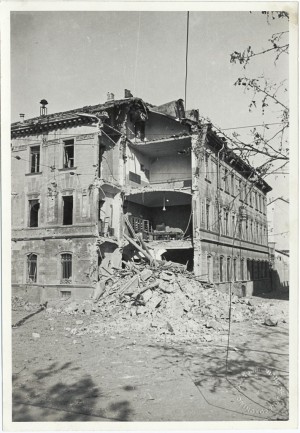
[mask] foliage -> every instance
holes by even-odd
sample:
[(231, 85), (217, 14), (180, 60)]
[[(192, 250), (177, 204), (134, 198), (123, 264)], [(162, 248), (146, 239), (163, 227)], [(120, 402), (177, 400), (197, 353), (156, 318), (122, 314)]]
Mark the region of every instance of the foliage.
[[(289, 158), (288, 127), (289, 129), (289, 109), (287, 99), (288, 94), (287, 81), (274, 82), (269, 78), (262, 76), (252, 77), (240, 76), (233, 85), (240, 86), (245, 92), (250, 93), (250, 101), (248, 107), (250, 112), (260, 109), (262, 116), (272, 117), (275, 119), (271, 123), (263, 122), (263, 126), (259, 128), (255, 127), (250, 131), (251, 140), (247, 142), (237, 131), (230, 136), (223, 134), (230, 143), (233, 150), (239, 152), (241, 157), (249, 163), (253, 163), (253, 159), (259, 156), (260, 164), (257, 171), (262, 175), (266, 175), (279, 170), (288, 164)], [(286, 60), (285, 56), (289, 54), (289, 48), (288, 31), (273, 33), (268, 40), (268, 48), (256, 51), (250, 45), (243, 51), (234, 51), (230, 57), (230, 62), (241, 65), (243, 70), (246, 70), (250, 62), (255, 62), (257, 58), (262, 57), (266, 60), (271, 61), (269, 54), (273, 57), (273, 61), (274, 69), (282, 56), (284, 61)], [(281, 12), (261, 12), (267, 16), (267, 22), (271, 27), (270, 20), (289, 20), (287, 12)]]

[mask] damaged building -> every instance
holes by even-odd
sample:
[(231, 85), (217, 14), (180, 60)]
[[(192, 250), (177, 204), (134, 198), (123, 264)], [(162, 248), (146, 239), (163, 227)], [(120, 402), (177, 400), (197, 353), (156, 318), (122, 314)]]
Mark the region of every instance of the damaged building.
[(254, 169), (231, 151), (223, 137), (215, 131), (212, 125), (199, 120), (199, 110), (185, 111), (182, 99), (159, 106), (153, 106), (134, 96), (126, 90), (124, 99), (116, 100), (110, 92), (106, 103), (53, 114), (47, 114), (47, 101), (42, 100), (39, 117), (13, 123), (11, 127), (12, 149), (12, 276), (13, 294), (38, 302), (56, 298), (86, 298), (92, 295), (98, 277), (106, 278), (127, 261), (144, 260), (167, 260), (180, 263), (201, 279), (214, 284), (222, 290), (228, 290), (229, 283), (238, 284), (247, 295), (270, 288), (266, 203), (266, 195), (271, 189), (267, 183), (259, 178)]

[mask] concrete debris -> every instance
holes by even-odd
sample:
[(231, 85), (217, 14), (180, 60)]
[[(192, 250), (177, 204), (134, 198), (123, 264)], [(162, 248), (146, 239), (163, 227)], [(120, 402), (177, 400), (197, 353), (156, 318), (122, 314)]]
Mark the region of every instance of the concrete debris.
[[(220, 292), (211, 284), (207, 284), (186, 270), (184, 265), (159, 260), (155, 263), (141, 263), (123, 262), (123, 269), (113, 269), (111, 276), (99, 280), (103, 289), (102, 295), (98, 298), (92, 295), (90, 299), (79, 301), (70, 300), (52, 301), (47, 306), (46, 315), (53, 316), (59, 314), (75, 315), (80, 320), (74, 320), (73, 327), (65, 328), (66, 336), (72, 338), (91, 333), (111, 336), (128, 332), (148, 333), (152, 334), (154, 339), (167, 337), (172, 341), (184, 341), (211, 342), (226, 335), (228, 329), (230, 298), (229, 294)], [(271, 317), (273, 307), (260, 303), (258, 299), (238, 297), (234, 294), (231, 298), (231, 318), (232, 322), (250, 321), (263, 323), (267, 326), (276, 326), (278, 322)], [(14, 306), (26, 306), (21, 298), (14, 298), (13, 302)], [(79, 316), (90, 316), (87, 321), (82, 320)], [(109, 277), (110, 283), (106, 284)]]
[(263, 324), (266, 326), (274, 327), (278, 325), (278, 320), (275, 319), (271, 317), (265, 317)]

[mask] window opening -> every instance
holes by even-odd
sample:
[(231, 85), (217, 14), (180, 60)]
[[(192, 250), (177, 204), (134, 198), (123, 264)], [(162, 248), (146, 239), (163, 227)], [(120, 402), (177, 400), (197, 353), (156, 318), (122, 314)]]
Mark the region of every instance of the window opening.
[(223, 282), (224, 275), (223, 274), (223, 269), (224, 259), (222, 255), (220, 258), (220, 267), (219, 271), (220, 273), (220, 282)]
[(73, 140), (68, 140), (64, 141), (64, 168), (70, 168), (74, 167), (74, 140), (72, 139)]
[(72, 275), (72, 255), (68, 253), (65, 253), (61, 255), (62, 274), (62, 280), (64, 281), (68, 281), (71, 279)]
[(37, 255), (35, 254), (29, 254), (27, 257), (27, 281), (29, 282), (36, 283), (37, 281)]
[(40, 205), (39, 200), (35, 200), (37, 199), (33, 200), (29, 200), (29, 227), (38, 227), (39, 219), (39, 213)]
[(40, 170), (40, 146), (34, 146), (30, 148), (30, 165), (31, 163), (30, 172), (33, 173), (38, 173)]
[(64, 196), (63, 199), (63, 225), (72, 225), (73, 223), (73, 196)]

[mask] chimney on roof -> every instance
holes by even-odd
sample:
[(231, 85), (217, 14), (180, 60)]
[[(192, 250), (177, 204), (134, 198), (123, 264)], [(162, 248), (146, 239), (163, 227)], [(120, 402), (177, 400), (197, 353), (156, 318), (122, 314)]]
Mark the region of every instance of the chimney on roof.
[(40, 107), (40, 116), (44, 116), (47, 115), (47, 109), (46, 105), (48, 105), (48, 104), (47, 100), (43, 99), (40, 102), (41, 106)]
[(126, 89), (125, 88), (125, 92), (124, 96), (125, 98), (129, 98), (133, 97), (133, 95), (130, 90)]
[(24, 119), (25, 115), (24, 113), (21, 113), (19, 114), (20, 118), (20, 122), (23, 123), (24, 123)]
[(112, 101), (114, 101), (114, 94), (110, 92), (108, 92), (107, 95), (107, 102)]

